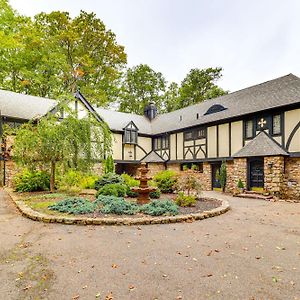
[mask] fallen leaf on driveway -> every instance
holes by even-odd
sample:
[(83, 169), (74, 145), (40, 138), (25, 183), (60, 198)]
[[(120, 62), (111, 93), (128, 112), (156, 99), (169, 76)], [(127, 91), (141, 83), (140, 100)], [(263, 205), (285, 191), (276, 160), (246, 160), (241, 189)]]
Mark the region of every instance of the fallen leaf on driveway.
[(29, 285), (25, 287), (24, 286), (23, 290), (27, 290), (31, 288), (33, 286)]
[(106, 294), (105, 300), (113, 300), (113, 296), (111, 291), (107, 296)]
[(129, 285), (129, 288), (128, 286), (129, 290), (133, 290), (135, 287), (133, 285)]
[(80, 298), (80, 296), (78, 295), (76, 295), (72, 297), (72, 300), (76, 300)]
[(207, 256), (210, 256), (211, 255), (213, 251), (211, 249), (207, 254)]
[(114, 264), (112, 264), (112, 268), (118, 268), (118, 265)]
[(97, 298), (99, 298), (101, 294), (99, 293), (98, 293), (94, 296)]

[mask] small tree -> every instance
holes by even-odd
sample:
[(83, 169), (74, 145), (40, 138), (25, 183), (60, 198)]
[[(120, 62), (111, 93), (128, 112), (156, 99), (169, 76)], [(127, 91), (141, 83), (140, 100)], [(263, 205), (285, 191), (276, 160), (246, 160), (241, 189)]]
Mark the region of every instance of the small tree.
[(193, 193), (194, 195), (195, 193), (197, 197), (198, 196), (202, 190), (202, 186), (200, 181), (195, 174), (195, 171), (191, 170), (187, 170), (183, 172), (182, 173), (178, 179), (176, 185), (177, 190), (180, 191), (189, 196)]
[[(37, 124), (31, 122), (21, 126), (16, 135), (14, 144), (13, 155), (17, 162), (32, 169), (41, 168), (50, 171), (50, 191), (53, 192), (55, 187), (55, 174), (57, 163), (65, 164), (70, 167), (81, 168), (90, 168), (95, 157), (101, 157), (110, 150), (111, 142), (111, 136), (106, 124), (98, 122), (92, 118), (82, 119), (78, 119), (70, 113), (66, 118), (59, 122), (54, 115), (50, 115), (39, 120)], [(84, 164), (78, 164), (77, 160), (84, 161)]]
[(222, 192), (225, 192), (226, 183), (227, 179), (227, 173), (226, 164), (224, 160), (222, 163), (219, 171), (216, 175), (216, 176), (220, 183), (221, 189), (222, 187)]
[(112, 155), (109, 155), (103, 162), (103, 170), (104, 174), (111, 173), (115, 173), (115, 168), (114, 161)]

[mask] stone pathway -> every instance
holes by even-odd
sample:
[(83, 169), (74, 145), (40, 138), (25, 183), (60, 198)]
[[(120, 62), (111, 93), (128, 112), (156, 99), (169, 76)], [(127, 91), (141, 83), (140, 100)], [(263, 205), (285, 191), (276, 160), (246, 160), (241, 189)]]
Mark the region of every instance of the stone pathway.
[(228, 199), (232, 207), (231, 211), (221, 216), (197, 222), (146, 226), (71, 226), (56, 224), (45, 224), (32, 221), (22, 217), (4, 192), (0, 190), (0, 299), (189, 299), (300, 299), (300, 204), (273, 202), (252, 199), (236, 198), (208, 191), (204, 196)]

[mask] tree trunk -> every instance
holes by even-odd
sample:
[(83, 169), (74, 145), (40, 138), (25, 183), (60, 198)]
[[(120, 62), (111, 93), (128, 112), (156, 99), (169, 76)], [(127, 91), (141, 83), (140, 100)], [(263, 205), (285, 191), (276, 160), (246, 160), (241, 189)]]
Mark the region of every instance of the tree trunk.
[(55, 166), (56, 166), (54, 161), (51, 161), (51, 167), (50, 182), (50, 192), (53, 193), (55, 189)]

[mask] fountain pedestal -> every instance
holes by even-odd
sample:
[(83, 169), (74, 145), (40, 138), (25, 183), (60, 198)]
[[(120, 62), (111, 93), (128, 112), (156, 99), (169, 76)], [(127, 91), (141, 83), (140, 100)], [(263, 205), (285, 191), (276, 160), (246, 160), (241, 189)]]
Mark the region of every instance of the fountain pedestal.
[(138, 193), (137, 202), (139, 204), (145, 204), (150, 202), (150, 199), (149, 194), (152, 192), (156, 191), (158, 189), (155, 187), (149, 187), (147, 182), (153, 178), (147, 176), (147, 174), (149, 171), (149, 169), (147, 168), (145, 163), (142, 163), (140, 168), (138, 168), (139, 173), (140, 171), (140, 176), (135, 177), (136, 179), (140, 181), (140, 186), (131, 188), (132, 191)]

